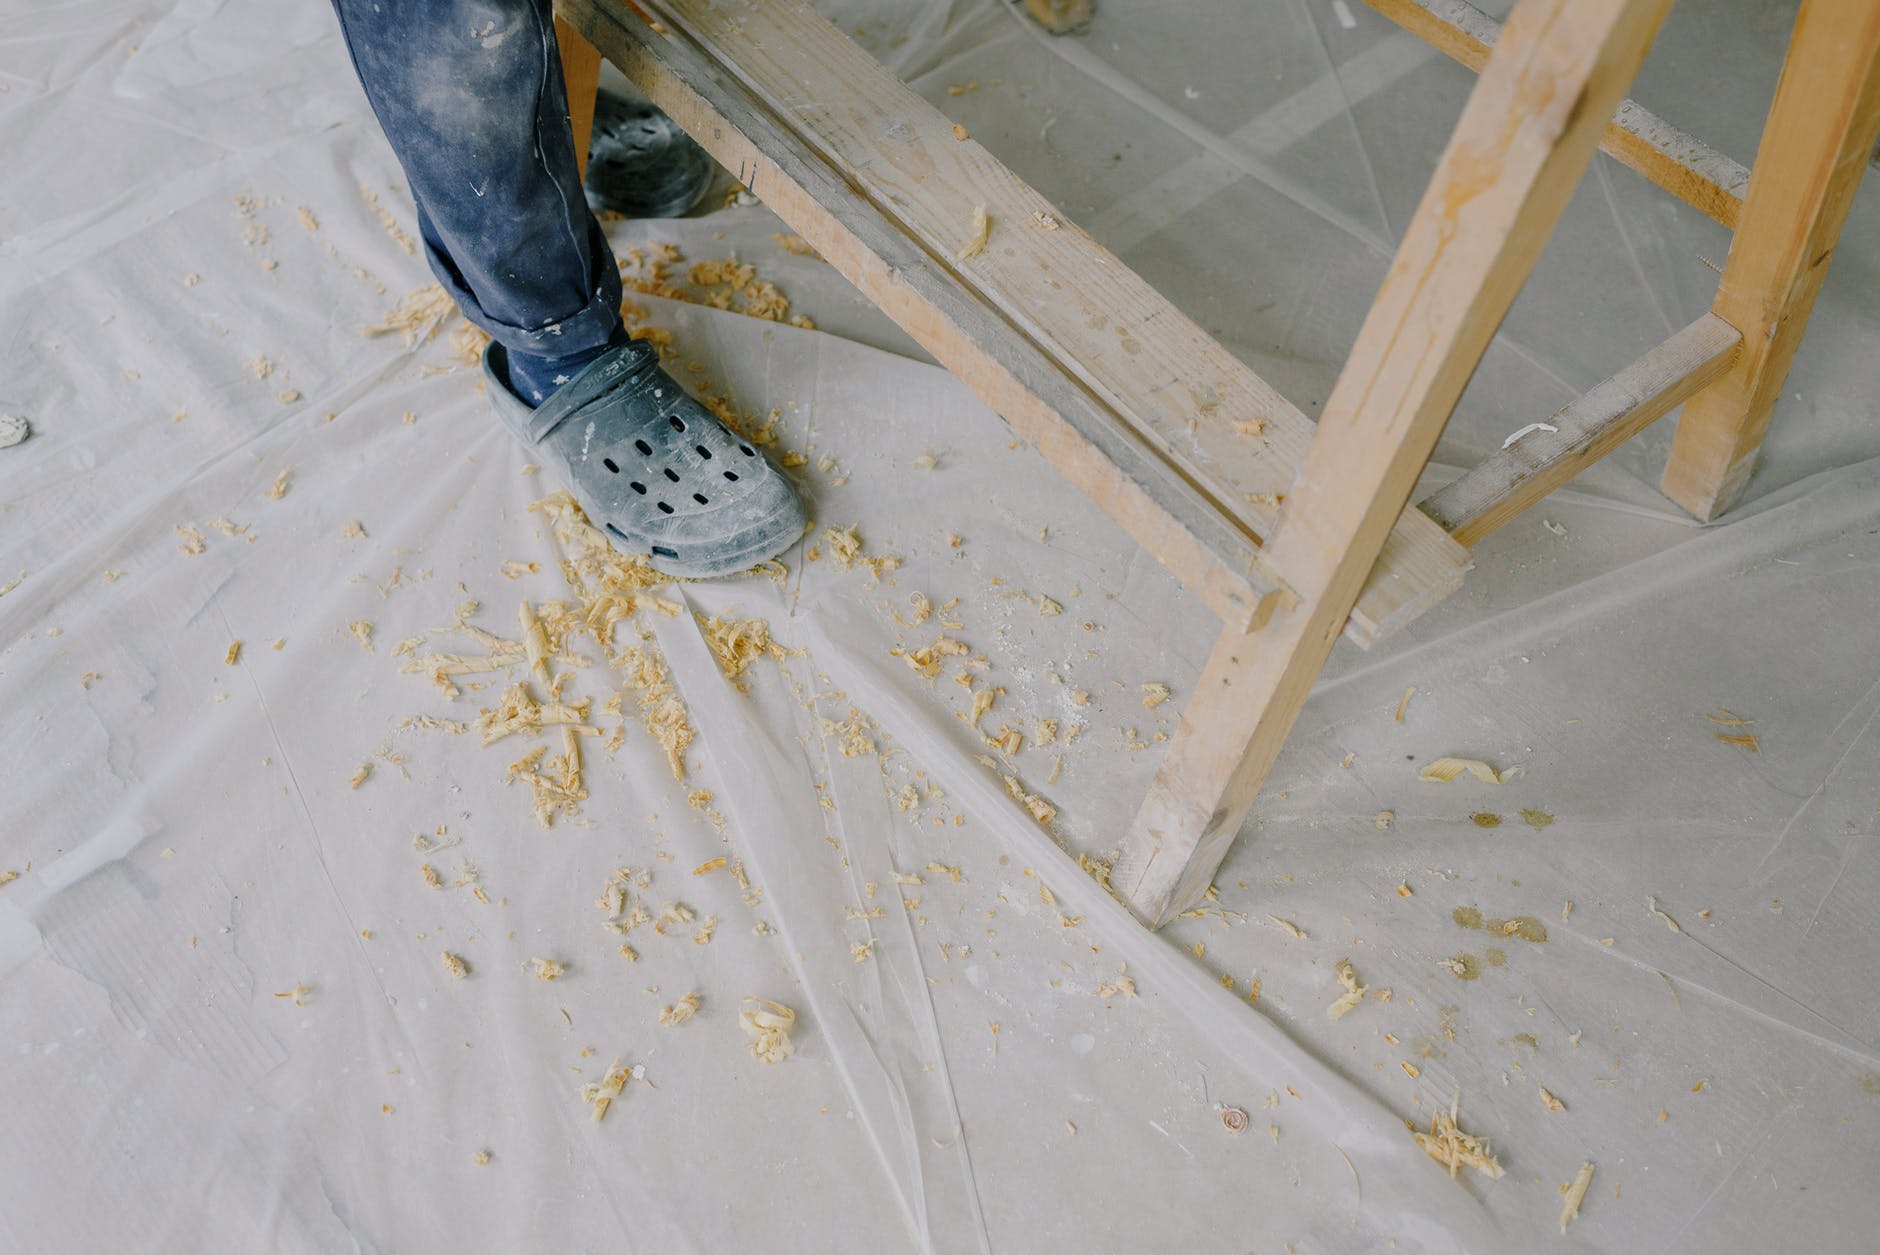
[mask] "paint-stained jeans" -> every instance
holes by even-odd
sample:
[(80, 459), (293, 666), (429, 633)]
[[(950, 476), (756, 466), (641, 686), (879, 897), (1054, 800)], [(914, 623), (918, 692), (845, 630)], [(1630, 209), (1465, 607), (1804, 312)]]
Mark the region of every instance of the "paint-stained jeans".
[(470, 319), (515, 354), (567, 359), (596, 353), (619, 334), (620, 281), (612, 253), (586, 202), (577, 169), (549, 0), (332, 0), (358, 76), (408, 179), (431, 269)]

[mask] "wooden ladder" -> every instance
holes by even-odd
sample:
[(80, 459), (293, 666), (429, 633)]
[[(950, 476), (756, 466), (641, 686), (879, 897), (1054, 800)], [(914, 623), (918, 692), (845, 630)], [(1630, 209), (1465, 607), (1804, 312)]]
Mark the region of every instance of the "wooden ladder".
[[(556, 0), (556, 22), (578, 151), (584, 156), (602, 55), (1199, 596), (1223, 627), (1114, 867), (1110, 883), (1140, 919), (1157, 928), (1203, 896), (1339, 635), (1367, 647), (1459, 587), (1470, 546), (1674, 407), (1684, 405), (1662, 488), (1700, 520), (1715, 517), (1741, 494), (1880, 125), (1880, 0), (1804, 0), (1753, 169), (1746, 171), (1624, 99), (1671, 0), (1519, 0), (1504, 28), (1459, 0), (1370, 0), (1374, 7), (1481, 74), (1316, 425), (803, 0)], [(1711, 311), (1531, 431), (1416, 507), (1409, 497), (1467, 383), (1598, 146), (1736, 232)], [(967, 249), (977, 211), (992, 223), (984, 249)]]

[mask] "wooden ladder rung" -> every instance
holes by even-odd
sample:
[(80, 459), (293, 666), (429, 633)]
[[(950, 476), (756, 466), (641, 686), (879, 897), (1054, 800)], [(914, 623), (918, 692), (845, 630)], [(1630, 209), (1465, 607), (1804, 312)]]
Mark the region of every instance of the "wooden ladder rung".
[[(1650, 181), (1731, 230), (1735, 229), (1751, 174), (1746, 167), (1668, 123), (1628, 98), (1620, 103), (1601, 140), (1599, 148)], [(1479, 74), (1501, 32), (1501, 24), (1463, 0), (1365, 0), (1372, 9)]]
[(1419, 504), (1419, 508), (1465, 546), (1474, 545), (1687, 399), (1726, 371), (1741, 345), (1741, 334), (1723, 318), (1707, 313), (1548, 419), (1555, 431), (1531, 430), (1484, 461), (1472, 470)]

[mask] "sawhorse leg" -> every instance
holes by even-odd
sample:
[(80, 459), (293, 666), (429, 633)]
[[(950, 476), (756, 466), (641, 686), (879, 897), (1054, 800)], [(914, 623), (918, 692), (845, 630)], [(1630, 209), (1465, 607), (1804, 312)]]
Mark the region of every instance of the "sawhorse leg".
[(1735, 504), (1747, 481), (1880, 127), (1880, 0), (1804, 0), (1761, 140), (1742, 213), (1711, 311), (1742, 333), (1743, 348), (1730, 370), (1685, 403), (1661, 486), (1667, 495), (1700, 519), (1709, 520)]
[(599, 50), (577, 30), (557, 16), (553, 24), (564, 80), (578, 169), (585, 176), (597, 95), (602, 56)]
[(1551, 232), (1647, 51), (1670, 0), (1520, 0), (1478, 82), (1329, 399), (1269, 550), (1275, 567), (1299, 599), (1249, 635), (1230, 628), (1214, 649), (1112, 874), (1111, 883), (1140, 918), (1158, 928), (1201, 896), (1224, 857), (1475, 367)]

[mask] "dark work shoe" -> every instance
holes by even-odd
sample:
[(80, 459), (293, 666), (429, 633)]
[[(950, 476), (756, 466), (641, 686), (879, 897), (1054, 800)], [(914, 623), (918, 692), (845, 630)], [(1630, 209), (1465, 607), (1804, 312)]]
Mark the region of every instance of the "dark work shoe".
[(632, 101), (604, 89), (597, 94), (584, 189), (593, 210), (614, 212), (631, 219), (683, 217), (699, 204), (713, 182), (716, 166), (711, 157), (665, 114), (647, 102)]
[(805, 532), (806, 513), (789, 480), (752, 446), (732, 433), (659, 367), (656, 348), (645, 340), (609, 349), (536, 408), (527, 407), (506, 385), (507, 369), (504, 346), (493, 341), (484, 351), (483, 370), (487, 391), (499, 418), (566, 486), (594, 522), (632, 550), (650, 553), (654, 568), (680, 578), (711, 578), (737, 573), (781, 554)]

